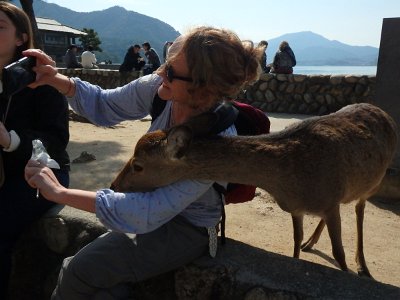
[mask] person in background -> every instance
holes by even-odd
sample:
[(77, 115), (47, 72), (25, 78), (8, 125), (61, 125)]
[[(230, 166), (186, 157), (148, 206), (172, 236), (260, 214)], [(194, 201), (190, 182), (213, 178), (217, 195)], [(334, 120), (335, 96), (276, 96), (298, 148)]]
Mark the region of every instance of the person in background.
[(268, 42), (265, 40), (261, 40), (258, 45), (262, 50), (263, 48), (263, 54), (260, 63), (262, 69), (264, 73), (269, 73), (271, 68), (268, 64), (267, 66), (267, 56), (266, 51), (268, 46)]
[[(213, 187), (214, 182), (203, 180), (189, 180), (181, 181), (146, 192), (116, 192), (107, 188), (95, 192), (65, 188), (59, 185), (51, 170), (31, 160), (26, 167), (25, 176), (32, 188), (37, 189), (51, 201), (96, 213), (97, 218), (111, 231), (98, 238), (75, 255), (64, 260), (57, 286), (52, 296), (52, 300), (123, 299), (129, 299), (129, 285), (178, 268), (209, 252), (215, 256), (217, 238), (216, 227), (221, 217), (222, 202), (219, 194)], [(35, 50), (28, 50), (24, 54), (37, 56), (38, 65), (35, 69), (39, 75), (32, 87), (47, 83), (67, 93), (69, 102), (73, 109), (99, 126), (107, 126), (127, 120), (141, 119), (151, 112), (153, 100), (157, 97), (166, 101), (165, 108), (151, 125), (149, 131), (164, 129), (180, 124), (203, 112), (212, 111), (224, 100), (231, 99), (245, 86), (258, 80), (261, 70), (259, 62), (261, 57), (260, 49), (254, 47), (249, 43), (243, 44), (237, 35), (231, 31), (212, 27), (197, 27), (176, 39), (170, 48), (167, 60), (155, 73), (141, 77), (120, 88), (106, 90), (76, 78), (70, 78), (58, 73), (54, 62), (45, 55)], [(237, 135), (233, 124), (220, 134), (227, 135)], [(227, 183), (220, 182), (224, 187)]]
[(293, 72), (293, 68), (296, 64), (296, 59), (294, 54), (292, 50), (287, 41), (282, 41), (279, 46), (279, 48), (274, 57), (274, 59), (272, 65), (271, 73), (292, 74)]
[(132, 70), (139, 71), (142, 69), (145, 64), (144, 58), (141, 57), (139, 52), (141, 48), (140, 45), (136, 44), (134, 46), (130, 46), (128, 49), (123, 62), (120, 66), (118, 71), (122, 73), (127, 72), (131, 72)]
[(77, 45), (73, 44), (69, 46), (65, 55), (64, 59), (66, 66), (66, 68), (82, 68), (82, 64), (78, 62), (77, 57), (78, 48)]
[(149, 42), (146, 42), (142, 44), (142, 45), (145, 52), (144, 53), (147, 59), (147, 68), (145, 65), (144, 74), (145, 75), (150, 74), (157, 70), (160, 66), (161, 65), (160, 60), (160, 59), (157, 53), (151, 46)]
[(173, 42), (169, 41), (166, 41), (163, 47), (163, 62), (165, 63), (166, 61), (169, 49)]
[(93, 52), (93, 48), (90, 44), (82, 54), (81, 57), (81, 63), (83, 68), (89, 69), (98, 68), (97, 64), (96, 66), (97, 60), (95, 55)]
[[(36, 197), (36, 191), (29, 186), (24, 178), (24, 168), (32, 153), (32, 140), (39, 139), (44, 144), (50, 157), (57, 161), (62, 169), (54, 170), (55, 176), (62, 185), (66, 187), (69, 185), (69, 159), (66, 149), (69, 139), (68, 106), (66, 98), (54, 88), (46, 85), (33, 89), (26, 87), (11, 96), (0, 95), (0, 156), (3, 163), (0, 167), (4, 169), (5, 181), (0, 187), (0, 299), (7, 299), (7, 292), (12, 263), (13, 248), (21, 233), (50, 208), (55, 204), (46, 200), (42, 196)], [(23, 57), (22, 51), (33, 47), (31, 24), (27, 15), (19, 8), (5, 1), (0, 1), (0, 72), (7, 65)]]

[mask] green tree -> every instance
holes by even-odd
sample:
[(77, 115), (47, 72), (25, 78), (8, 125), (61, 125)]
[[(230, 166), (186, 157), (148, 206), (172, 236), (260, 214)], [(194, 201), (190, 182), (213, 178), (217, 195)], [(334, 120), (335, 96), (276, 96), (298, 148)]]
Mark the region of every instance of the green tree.
[(79, 37), (79, 39), (81, 43), (85, 50), (90, 44), (92, 46), (94, 51), (97, 51), (102, 52), (102, 50), (99, 46), (101, 43), (100, 38), (99, 40), (98, 33), (93, 29), (87, 28), (83, 28), (83, 32), (87, 33), (87, 35)]

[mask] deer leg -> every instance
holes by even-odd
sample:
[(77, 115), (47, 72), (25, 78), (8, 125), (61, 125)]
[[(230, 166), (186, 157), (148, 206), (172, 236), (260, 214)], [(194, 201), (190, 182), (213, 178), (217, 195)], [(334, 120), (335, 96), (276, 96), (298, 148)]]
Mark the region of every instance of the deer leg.
[(360, 199), (355, 208), (356, 213), (357, 227), (357, 245), (356, 256), (357, 270), (359, 275), (372, 278), (367, 266), (366, 263), (363, 251), (363, 230), (364, 212), (366, 199)]
[(293, 232), (294, 244), (294, 250), (293, 257), (295, 258), (299, 258), (300, 253), (300, 249), (301, 243), (303, 239), (303, 215), (293, 215), (292, 213)]
[(301, 245), (301, 250), (303, 251), (307, 251), (311, 250), (314, 245), (315, 244), (317, 243), (323, 230), (325, 226), (325, 221), (322, 219), (321, 219), (314, 232), (306, 242)]
[(331, 241), (332, 247), (332, 252), (335, 259), (338, 263), (340, 267), (343, 271), (348, 271), (347, 265), (345, 259), (345, 255), (342, 243), (341, 232), (340, 204), (339, 204), (331, 210), (326, 214), (325, 220), (328, 230)]

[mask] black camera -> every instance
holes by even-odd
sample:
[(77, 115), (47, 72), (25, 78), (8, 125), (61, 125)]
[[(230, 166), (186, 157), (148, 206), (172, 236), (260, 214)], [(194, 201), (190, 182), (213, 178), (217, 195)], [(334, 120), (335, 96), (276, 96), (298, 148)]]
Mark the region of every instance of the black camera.
[(31, 70), (36, 64), (36, 57), (29, 57), (24, 57), (15, 62), (12, 63), (3, 68), (2, 72), (2, 76), (0, 84), (0, 93), (6, 96), (10, 96), (16, 93), (28, 85), (36, 80), (36, 73)]

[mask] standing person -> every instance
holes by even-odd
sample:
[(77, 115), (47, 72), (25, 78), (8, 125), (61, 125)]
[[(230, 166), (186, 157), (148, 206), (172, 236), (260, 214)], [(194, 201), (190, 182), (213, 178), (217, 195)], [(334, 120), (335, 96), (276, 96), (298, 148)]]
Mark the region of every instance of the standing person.
[(148, 66), (144, 71), (144, 75), (150, 74), (157, 70), (160, 66), (161, 65), (160, 60), (160, 59), (157, 53), (151, 46), (149, 42), (146, 42), (142, 44), (142, 45), (145, 52), (144, 53), (147, 59), (147, 62)]
[(82, 65), (78, 62), (77, 57), (78, 47), (74, 44), (73, 44), (69, 46), (67, 50), (64, 58), (66, 66), (66, 68), (82, 68)]
[(93, 48), (90, 44), (83, 53), (82, 52), (81, 59), (82, 67), (88, 69), (98, 68), (97, 64), (96, 66), (97, 60), (95, 55), (93, 52)]
[(293, 68), (296, 64), (296, 59), (294, 54), (292, 50), (287, 41), (282, 41), (279, 46), (279, 48), (275, 55), (273, 62), (273, 66), (271, 70), (271, 73), (292, 74), (293, 72)]
[(262, 69), (264, 73), (269, 73), (271, 68), (268, 64), (267, 66), (267, 56), (266, 51), (268, 46), (268, 42), (265, 40), (263, 40), (259, 42), (258, 47), (262, 48), (263, 54), (261, 58), (260, 63)]
[[(74, 257), (66, 258), (61, 269), (57, 286), (53, 294), (52, 300), (69, 299), (127, 299), (127, 295), (122, 295), (128, 283), (135, 283), (175, 269), (206, 253), (209, 246), (209, 238), (216, 243), (216, 226), (220, 219), (222, 205), (219, 193), (213, 187), (213, 182), (192, 180), (181, 181), (146, 192), (118, 192), (105, 188), (96, 192), (67, 189), (59, 185), (50, 169), (31, 161), (27, 165), (25, 173), (26, 179), (33, 188), (39, 188), (41, 193), (51, 201), (68, 205), (95, 213), (99, 220), (112, 231), (100, 237), (78, 252)], [(48, 82), (58, 89), (67, 92), (70, 105), (79, 113), (99, 125), (106, 126), (126, 120), (139, 119), (151, 113), (153, 100), (156, 96), (167, 101), (165, 108), (152, 124), (149, 130), (165, 129), (184, 122), (190, 118), (206, 111), (211, 111), (223, 100), (237, 94), (244, 86), (257, 80), (261, 71), (259, 64), (261, 54), (258, 48), (243, 44), (235, 33), (230, 31), (211, 27), (198, 27), (175, 40), (170, 49), (167, 61), (153, 74), (141, 77), (120, 88), (107, 90), (75, 78), (69, 78), (58, 73), (52, 61), (46, 56), (34, 50), (24, 52), (37, 57), (39, 66), (35, 69), (39, 75), (34, 87)], [(233, 125), (220, 134), (237, 135)]]
[(127, 51), (126, 55), (125, 55), (123, 63), (120, 65), (119, 72), (123, 73), (126, 72), (131, 72), (132, 70), (139, 71), (142, 69), (145, 64), (144, 58), (141, 57), (139, 52), (141, 48), (138, 44), (133, 45), (135, 46), (130, 46)]
[[(41, 195), (36, 199), (36, 191), (31, 188), (24, 179), (24, 170), (26, 163), (32, 155), (32, 140), (40, 139), (53, 159), (57, 161), (61, 168), (61, 170), (53, 170), (60, 183), (67, 187), (69, 183), (69, 160), (66, 148), (69, 140), (68, 107), (66, 99), (55, 89), (47, 85), (43, 85), (34, 90), (27, 87), (9, 97), (0, 94), (0, 153), (3, 163), (0, 168), (4, 168), (5, 180), (0, 190), (0, 299), (6, 299), (7, 289), (12, 263), (12, 254), (14, 245), (24, 229), (55, 204), (44, 199)], [(31, 26), (28, 16), (19, 8), (5, 1), (0, 1), (0, 71), (8, 64), (23, 57), (22, 52), (33, 47)]]
[(169, 41), (167, 41), (164, 43), (163, 50), (163, 62), (165, 63), (167, 58), (169, 49), (173, 42)]

